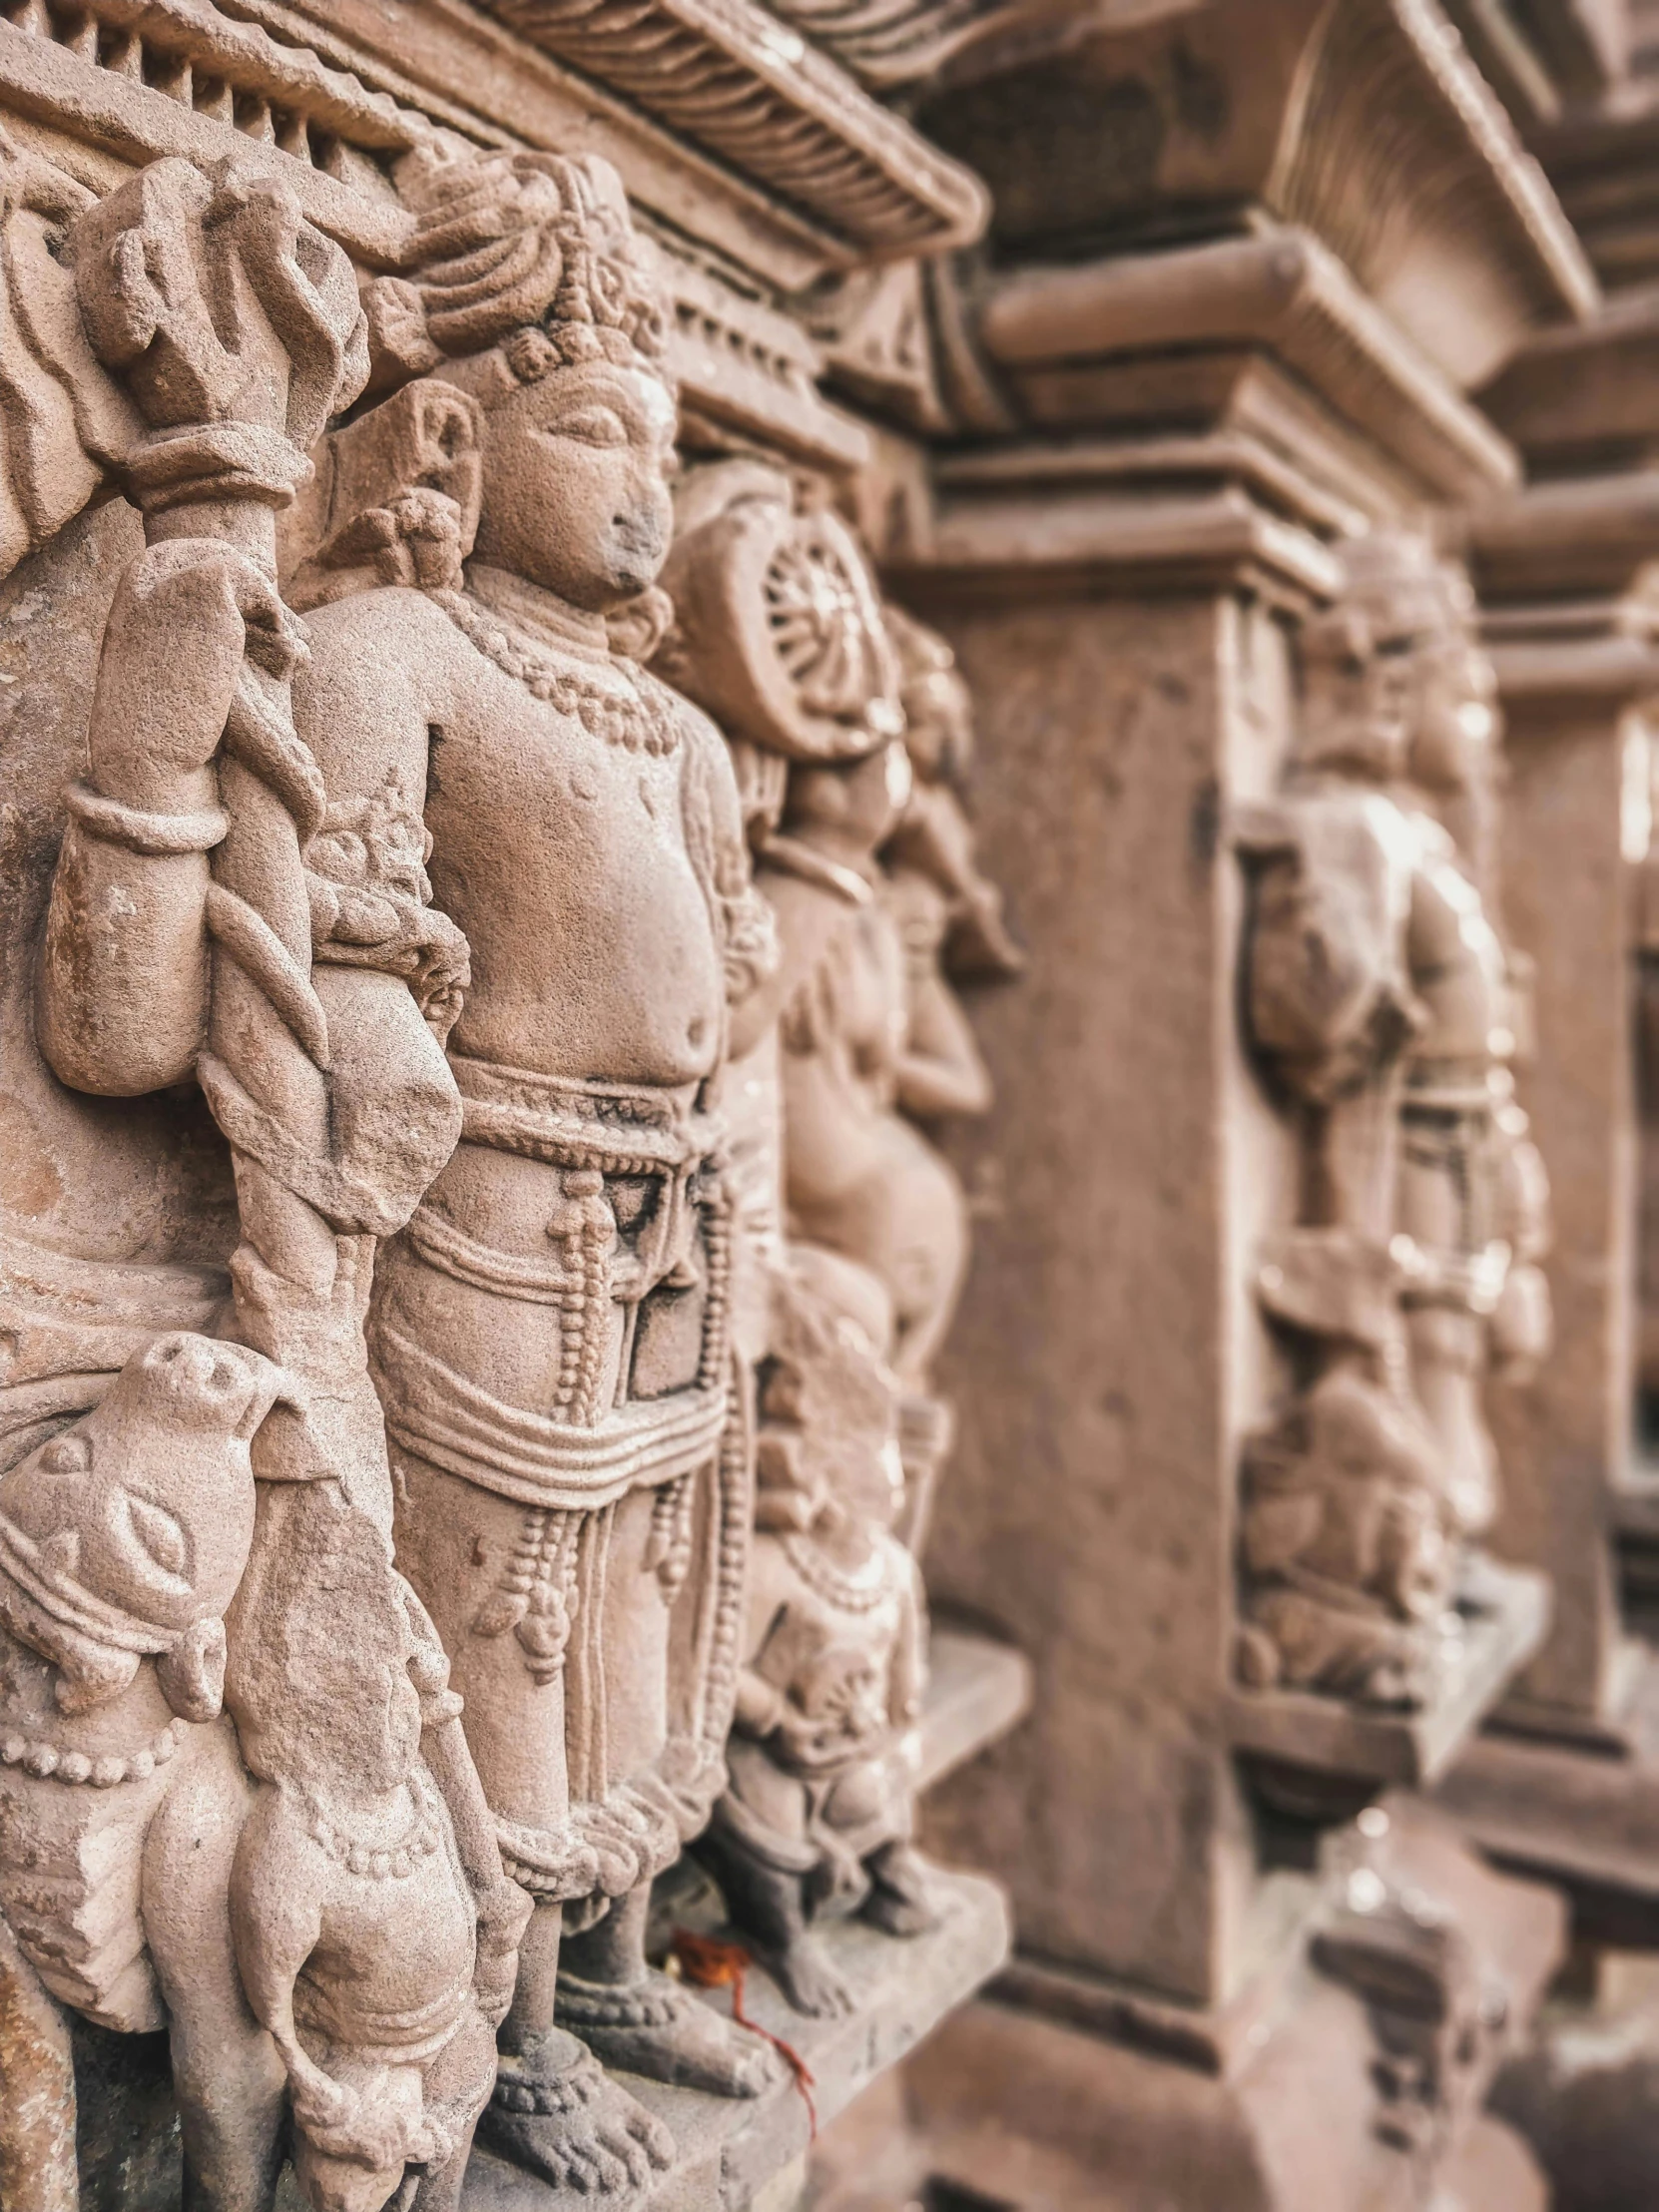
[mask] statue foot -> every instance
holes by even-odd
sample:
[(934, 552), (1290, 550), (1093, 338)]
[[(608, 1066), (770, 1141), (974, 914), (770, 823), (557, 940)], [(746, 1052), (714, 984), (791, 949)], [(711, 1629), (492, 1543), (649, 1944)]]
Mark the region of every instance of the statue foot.
[(823, 1945), (811, 1935), (802, 1935), (780, 1949), (757, 1952), (794, 2009), (809, 2017), (830, 2018), (847, 2016), (855, 2006), (851, 1990), (836, 1971)]
[(478, 2141), (555, 2188), (596, 2196), (649, 2188), (655, 2174), (671, 2165), (676, 2147), (666, 2128), (618, 2084), (608, 2079), (597, 2060), (579, 2041), (555, 2028), (523, 2054), (501, 2054), (493, 2100), (479, 2119)]
[(604, 2064), (661, 2082), (725, 2096), (760, 2096), (779, 2076), (779, 2064), (765, 2039), (729, 2019), (666, 1975), (653, 1970), (643, 1980), (622, 1984), (585, 1981), (561, 1972), (556, 1998), (558, 2023), (579, 2035)]
[(931, 1901), (924, 1866), (918, 1857), (904, 1845), (892, 1845), (876, 1855), (865, 1865), (872, 1887), (859, 1908), (859, 1918), (894, 1937), (911, 1938), (930, 1932), (940, 1924), (938, 1915)]

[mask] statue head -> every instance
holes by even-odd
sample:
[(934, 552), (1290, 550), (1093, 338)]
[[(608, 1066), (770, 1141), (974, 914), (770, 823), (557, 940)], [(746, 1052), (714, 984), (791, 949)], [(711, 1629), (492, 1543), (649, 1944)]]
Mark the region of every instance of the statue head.
[(900, 681), (900, 700), (905, 720), (905, 746), (917, 779), (921, 784), (963, 785), (972, 764), (974, 736), (971, 697), (947, 640), (888, 601), (883, 610), (887, 632), (897, 655)]
[(1476, 638), (1474, 598), (1466, 576), (1423, 536), (1403, 531), (1374, 531), (1343, 546), (1344, 590), (1334, 609), (1308, 626), (1304, 634), (1305, 717), (1300, 756), (1303, 766), (1335, 769), (1379, 783), (1410, 781), (1432, 799), (1450, 798), (1478, 786), (1488, 774), (1498, 730), (1493, 671)]
[(417, 165), (406, 189), (418, 217), (408, 279), (383, 279), (369, 290), (371, 329), (382, 355), (431, 370), (472, 397), (481, 408), (483, 487), (475, 554), (590, 613), (605, 614), (650, 588), (662, 567), (671, 539), (676, 398), (666, 366), (667, 295), (652, 248), (633, 228), (620, 180), (606, 161), (521, 152)]
[(142, 1658), (154, 1658), (169, 1698), (186, 1718), (202, 1718), (218, 1709), (224, 1666), (223, 1616), (246, 1569), (256, 1519), (250, 1440), (284, 1383), (281, 1373), (260, 1355), (236, 1344), (175, 1332), (134, 1355), (94, 1411), (34, 1451), (0, 1481), (0, 1610), (15, 1635), (58, 1665), (57, 1703), (71, 1712), (100, 1704), (131, 1684)]

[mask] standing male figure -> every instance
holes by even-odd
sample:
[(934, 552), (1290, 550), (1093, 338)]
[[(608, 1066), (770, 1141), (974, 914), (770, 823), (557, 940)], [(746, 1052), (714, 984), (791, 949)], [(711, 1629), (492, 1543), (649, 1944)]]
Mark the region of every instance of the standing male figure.
[(606, 620), (650, 589), (669, 548), (676, 412), (657, 275), (606, 164), (503, 154), (431, 169), (418, 183), (413, 279), (384, 285), (373, 303), (383, 341), (467, 396), (481, 426), (481, 513), (465, 574), (355, 592), (316, 610), (295, 714), (324, 771), (334, 821), (425, 830), (432, 896), (470, 940), (471, 982), (447, 1049), (465, 1113), (461, 1144), (379, 1266), (370, 1333), (394, 1459), (397, 1558), (439, 1627), (509, 1872), (536, 1898), (485, 2138), (556, 2185), (642, 2185), (671, 2149), (661, 2129), (592, 2059), (723, 2094), (755, 2094), (771, 2075), (768, 2050), (645, 1963), (648, 1886), (704, 1823), (724, 1776), (750, 1502), (727, 1347), (727, 1217), (708, 1098), (726, 1050), (727, 1006), (764, 952), (729, 760), (714, 725), (611, 646)]

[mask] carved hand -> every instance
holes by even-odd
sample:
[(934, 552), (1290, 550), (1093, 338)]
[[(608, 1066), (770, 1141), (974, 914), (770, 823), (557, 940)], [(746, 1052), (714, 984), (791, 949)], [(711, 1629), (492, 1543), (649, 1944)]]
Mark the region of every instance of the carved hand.
[(294, 2120), (317, 2151), (380, 2171), (411, 2159), (424, 2160), (429, 2154), (428, 2136), (439, 2132), (423, 2120), (413, 2120), (384, 2094), (389, 2082), (384, 2071), (357, 2090), (345, 2087), (307, 2060), (301, 2076), (290, 2062), (290, 2098)]
[(214, 800), (206, 774), (218, 751), (246, 656), (273, 677), (283, 677), (303, 652), (299, 631), (278, 595), (275, 579), (260, 562), (220, 538), (184, 538), (154, 543), (130, 566), (116, 595), (107, 627), (90, 730), (90, 762), (93, 784), (106, 796), (134, 807), (161, 813), (184, 813)]
[(504, 1876), (477, 1895), (477, 1946), (473, 1989), (478, 2008), (491, 2027), (499, 2026), (511, 2002), (516, 1979), (518, 1946), (534, 1906), (532, 1899), (515, 1883)]

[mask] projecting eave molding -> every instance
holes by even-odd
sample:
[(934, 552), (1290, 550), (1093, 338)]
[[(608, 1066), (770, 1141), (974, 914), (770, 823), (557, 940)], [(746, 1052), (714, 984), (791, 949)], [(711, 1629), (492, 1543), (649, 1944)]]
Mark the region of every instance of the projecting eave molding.
[(973, 173), (938, 152), (791, 28), (751, 0), (481, 0), (482, 9), (561, 62), (575, 68), (818, 222), (865, 260), (904, 256), (968, 245), (983, 232), (987, 197)]
[(442, 128), (480, 144), (521, 143), (603, 153), (617, 164), (634, 197), (789, 290), (830, 269), (955, 248), (979, 236), (987, 208), (982, 186), (752, 0), (427, 0), (396, 24), (367, 0), (5, 0), (0, 7), (0, 97), (10, 113), (45, 124), (126, 165), (174, 152), (198, 157), (229, 128), (246, 141), (251, 164), (271, 163), (297, 185), (307, 214), (359, 256), (393, 265), (406, 228), (390, 176), (398, 156)]
[(1033, 0), (956, 58), (918, 109), (919, 126), (987, 179), (995, 199), (992, 227), (1003, 259), (1069, 259), (1079, 239), (1112, 252), (1277, 220), (1316, 237), (1343, 262), (1361, 286), (1460, 390), (1485, 382), (1530, 328), (1592, 312), (1597, 281), (1548, 182), (1435, 0), (1149, 0), (1132, 7), (1064, 10), (1051, 0)]

